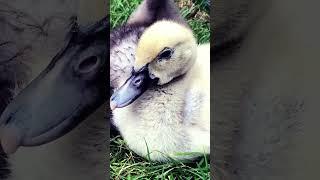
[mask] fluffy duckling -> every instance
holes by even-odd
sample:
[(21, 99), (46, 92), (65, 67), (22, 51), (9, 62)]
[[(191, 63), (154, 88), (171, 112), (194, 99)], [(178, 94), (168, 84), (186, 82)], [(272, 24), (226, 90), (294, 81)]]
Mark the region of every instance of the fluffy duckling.
[(110, 105), (113, 112), (113, 122), (118, 129), (130, 148), (138, 154), (156, 161), (167, 161), (168, 157), (180, 160), (191, 159), (197, 156), (205, 154), (209, 154), (210, 148), (210, 50), (210, 44), (198, 46), (191, 30), (187, 27), (172, 21), (162, 20), (155, 23), (144, 31), (137, 45), (135, 61), (132, 74), (122, 86), (115, 91), (111, 98)]

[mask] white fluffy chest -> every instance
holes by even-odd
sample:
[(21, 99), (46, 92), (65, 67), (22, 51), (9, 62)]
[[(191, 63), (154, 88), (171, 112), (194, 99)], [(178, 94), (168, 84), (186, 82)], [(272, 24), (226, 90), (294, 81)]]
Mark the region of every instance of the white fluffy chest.
[[(188, 132), (190, 123), (186, 123), (186, 120), (191, 121), (185, 117), (189, 116), (198, 111), (194, 108), (200, 108), (198, 101), (193, 101), (195, 93), (188, 93), (185, 91), (176, 91), (171, 87), (169, 88), (165, 88), (154, 90), (150, 90), (146, 92), (132, 104), (124, 108), (117, 109), (113, 111), (113, 123), (117, 126), (123, 137), (131, 149), (141, 156), (146, 156), (149, 149), (150, 158), (154, 160), (163, 160), (163, 154), (173, 156), (177, 153), (188, 152), (192, 152), (192, 141), (193, 137), (190, 137), (190, 132)], [(193, 108), (191, 111), (187, 108)], [(179, 155), (174, 157), (179, 158)]]

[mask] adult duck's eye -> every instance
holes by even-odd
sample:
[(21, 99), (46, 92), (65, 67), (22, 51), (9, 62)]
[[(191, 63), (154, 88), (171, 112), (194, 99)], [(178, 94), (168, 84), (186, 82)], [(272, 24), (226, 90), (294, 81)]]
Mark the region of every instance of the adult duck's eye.
[(159, 61), (160, 60), (165, 59), (170, 59), (173, 53), (173, 49), (167, 47), (165, 48), (164, 48), (158, 56)]

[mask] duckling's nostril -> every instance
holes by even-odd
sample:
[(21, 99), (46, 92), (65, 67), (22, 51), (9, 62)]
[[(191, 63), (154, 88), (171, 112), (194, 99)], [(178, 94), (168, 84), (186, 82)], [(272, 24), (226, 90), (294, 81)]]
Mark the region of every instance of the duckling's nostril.
[(142, 81), (141, 78), (138, 78), (134, 80), (134, 84), (135, 86), (139, 86), (140, 85)]
[(149, 75), (151, 79), (155, 79), (157, 77), (152, 73), (149, 74)]

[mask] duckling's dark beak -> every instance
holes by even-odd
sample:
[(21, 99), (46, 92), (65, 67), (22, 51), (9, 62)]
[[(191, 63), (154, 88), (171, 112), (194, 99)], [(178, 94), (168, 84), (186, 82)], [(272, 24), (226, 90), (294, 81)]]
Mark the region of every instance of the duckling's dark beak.
[(129, 105), (133, 102), (139, 97), (152, 85), (159, 80), (157, 79), (159, 78), (150, 78), (148, 70), (146, 66), (137, 72), (133, 72), (133, 73), (120, 88), (115, 91), (111, 97), (110, 102), (110, 106), (111, 110), (113, 110), (117, 108), (121, 108)]

